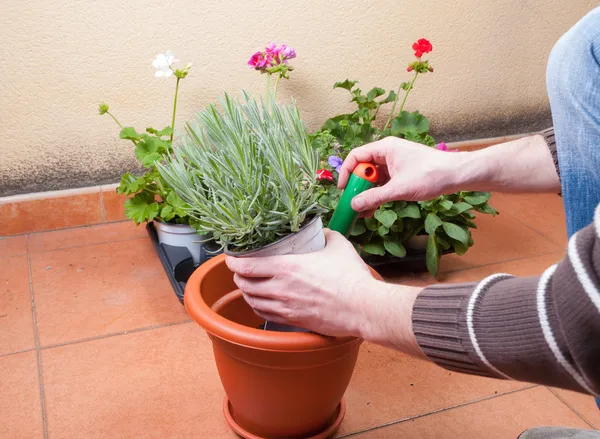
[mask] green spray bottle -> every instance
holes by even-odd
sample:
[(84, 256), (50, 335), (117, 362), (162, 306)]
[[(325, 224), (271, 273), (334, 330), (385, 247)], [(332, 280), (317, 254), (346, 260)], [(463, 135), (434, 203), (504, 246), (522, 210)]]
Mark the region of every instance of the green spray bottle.
[(359, 163), (355, 168), (349, 179), (338, 204), (329, 223), (328, 228), (338, 232), (347, 237), (348, 237), (358, 216), (358, 212), (354, 211), (351, 206), (352, 199), (357, 195), (371, 188), (377, 183), (378, 177), (378, 172), (376, 166), (370, 163)]

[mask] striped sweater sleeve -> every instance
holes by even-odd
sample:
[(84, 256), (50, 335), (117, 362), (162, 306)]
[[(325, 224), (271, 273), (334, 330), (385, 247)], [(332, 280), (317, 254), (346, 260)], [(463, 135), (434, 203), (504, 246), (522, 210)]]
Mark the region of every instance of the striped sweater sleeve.
[(581, 230), (571, 238), (565, 258), (556, 265), (549, 267), (540, 277), (518, 278), (505, 274), (495, 274), (475, 284), (439, 285), (424, 289), (415, 302), (413, 309), (413, 329), (418, 343), (425, 354), (437, 364), (450, 370), (484, 376), (524, 381), (569, 389), (599, 396), (600, 389), (600, 205), (595, 212), (594, 223)]

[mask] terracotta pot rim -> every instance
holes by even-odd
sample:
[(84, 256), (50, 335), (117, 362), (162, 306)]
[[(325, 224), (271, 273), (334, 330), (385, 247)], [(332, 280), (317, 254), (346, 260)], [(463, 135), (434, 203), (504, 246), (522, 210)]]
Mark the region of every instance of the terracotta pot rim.
[(355, 337), (331, 337), (309, 332), (284, 332), (266, 331), (245, 326), (226, 319), (211, 309), (202, 298), (200, 291), (201, 283), (207, 273), (220, 264), (224, 264), (226, 254), (222, 254), (209, 260), (196, 269), (188, 281), (185, 289), (184, 302), (186, 310), (191, 317), (210, 334), (231, 343), (257, 349), (272, 351), (312, 351), (336, 348), (342, 345), (356, 343), (361, 344), (363, 340)]

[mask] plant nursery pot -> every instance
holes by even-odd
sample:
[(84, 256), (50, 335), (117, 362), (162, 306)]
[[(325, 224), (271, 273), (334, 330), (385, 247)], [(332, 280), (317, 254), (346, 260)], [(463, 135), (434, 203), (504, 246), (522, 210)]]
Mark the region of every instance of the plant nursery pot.
[(208, 238), (203, 235), (199, 235), (196, 230), (188, 225), (180, 224), (171, 224), (156, 220), (154, 222), (159, 243), (179, 247), (185, 247), (189, 250), (195, 265), (199, 264), (201, 256), (202, 246), (201, 242), (206, 240)]
[[(289, 254), (300, 254), (309, 253), (323, 249), (326, 244), (321, 217), (317, 215), (302, 227), (299, 232), (291, 234), (273, 243), (259, 249), (242, 252), (235, 252), (225, 248), (225, 254), (240, 258), (256, 257), (279, 256)], [(306, 331), (304, 329), (286, 325), (278, 324), (271, 322), (265, 322), (264, 329), (273, 331), (296, 332)]]
[(193, 273), (186, 286), (185, 307), (192, 318), (206, 330), (212, 341), (215, 360), (227, 397), (225, 404), (225, 416), (232, 429), (245, 438), (324, 438), (334, 433), (342, 420), (345, 408), (341, 401), (352, 375), (362, 340), (354, 337), (329, 337), (309, 332), (281, 332), (260, 330), (265, 321), (256, 315), (244, 299), (225, 263), (225, 255), (219, 255), (202, 265)]

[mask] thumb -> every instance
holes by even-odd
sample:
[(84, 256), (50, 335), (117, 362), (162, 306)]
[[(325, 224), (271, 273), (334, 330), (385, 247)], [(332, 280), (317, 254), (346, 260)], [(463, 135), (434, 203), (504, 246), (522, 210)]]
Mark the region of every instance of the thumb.
[(352, 208), (358, 212), (375, 209), (386, 202), (393, 201), (395, 198), (391, 184), (387, 184), (382, 186), (370, 189), (354, 197), (352, 201)]

